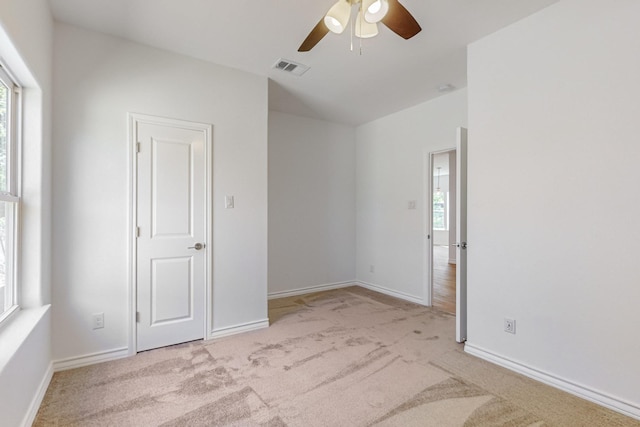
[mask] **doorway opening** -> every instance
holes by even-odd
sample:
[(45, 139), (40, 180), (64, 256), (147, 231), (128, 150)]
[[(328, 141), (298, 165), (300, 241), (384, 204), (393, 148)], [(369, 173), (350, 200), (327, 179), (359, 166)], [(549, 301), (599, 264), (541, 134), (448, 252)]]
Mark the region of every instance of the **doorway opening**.
[(432, 306), (441, 310), (452, 314), (456, 314), (456, 192), (456, 149), (452, 149), (431, 154), (432, 185), (431, 190), (431, 241), (432, 245), (430, 265), (432, 266), (431, 284)]
[(426, 200), (427, 248), (425, 293), (428, 304), (444, 311), (454, 313), (456, 318), (456, 342), (465, 342), (467, 338), (467, 163), (467, 128), (457, 128), (456, 148), (429, 153), (427, 161)]

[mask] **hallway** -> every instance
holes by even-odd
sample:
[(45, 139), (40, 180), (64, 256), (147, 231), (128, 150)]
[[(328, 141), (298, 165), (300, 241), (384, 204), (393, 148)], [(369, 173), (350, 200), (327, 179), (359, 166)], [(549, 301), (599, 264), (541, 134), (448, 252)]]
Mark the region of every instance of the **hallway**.
[(433, 295), (432, 302), (434, 307), (451, 314), (455, 314), (456, 308), (456, 265), (449, 263), (449, 246), (433, 246)]

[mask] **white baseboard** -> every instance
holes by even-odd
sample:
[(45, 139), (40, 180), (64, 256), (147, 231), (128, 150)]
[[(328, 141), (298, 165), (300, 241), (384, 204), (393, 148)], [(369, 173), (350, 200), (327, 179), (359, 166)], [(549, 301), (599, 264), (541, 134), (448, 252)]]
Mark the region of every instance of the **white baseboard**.
[(257, 330), (269, 327), (269, 319), (263, 319), (263, 320), (236, 325), (217, 329), (210, 332), (206, 340), (216, 339), (251, 331)]
[(503, 367), (538, 381), (615, 411), (627, 416), (640, 420), (640, 407), (629, 402), (623, 401), (615, 397), (606, 394), (552, 375), (547, 373), (527, 366), (491, 352), (467, 342), (464, 348), (465, 352)]
[(274, 299), (307, 294), (317, 292), (338, 289), (351, 286), (355, 286), (358, 284), (353, 281), (347, 281), (345, 282), (339, 282), (327, 284), (317, 285), (309, 287), (285, 291), (273, 292), (268, 294), (268, 299)]
[(370, 290), (388, 295), (396, 298), (408, 301), (418, 304), (423, 305), (427, 305), (425, 301), (421, 298), (416, 297), (408, 294), (393, 290), (377, 285), (365, 282), (360, 281), (356, 281), (355, 284), (362, 287)]
[(131, 356), (127, 347), (123, 347), (106, 351), (68, 358), (54, 361), (53, 364), (54, 371), (57, 372), (104, 362), (123, 358)]
[(36, 394), (32, 400), (23, 420), (21, 426), (26, 427), (30, 427), (34, 422), (42, 402), (52, 378), (54, 372), (53, 363), (51, 362), (48, 367), (42, 380), (39, 386)]
[(450, 258), (448, 261), (449, 265), (450, 264), (456, 265), (457, 263), (456, 259), (454, 259)]

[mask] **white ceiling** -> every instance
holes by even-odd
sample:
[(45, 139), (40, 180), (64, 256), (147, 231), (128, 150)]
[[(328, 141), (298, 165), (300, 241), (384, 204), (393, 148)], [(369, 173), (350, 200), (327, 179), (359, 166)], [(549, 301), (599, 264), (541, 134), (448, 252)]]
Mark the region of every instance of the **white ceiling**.
[[(359, 54), (358, 39), (354, 39), (356, 50), (349, 50), (350, 38), (346, 31), (342, 35), (328, 34), (311, 52), (299, 53), (297, 49), (306, 36), (336, 0), (51, 0), (54, 17), (60, 21), (260, 75), (269, 76), (269, 107), (274, 110), (354, 125), (361, 124), (441, 95), (436, 88), (447, 82), (458, 88), (466, 86), (466, 45), (559, 0), (400, 0), (424, 29), (415, 37), (406, 41), (382, 26), (377, 37), (363, 40), (363, 52)], [(311, 69), (302, 78), (270, 69), (279, 57), (310, 65)]]

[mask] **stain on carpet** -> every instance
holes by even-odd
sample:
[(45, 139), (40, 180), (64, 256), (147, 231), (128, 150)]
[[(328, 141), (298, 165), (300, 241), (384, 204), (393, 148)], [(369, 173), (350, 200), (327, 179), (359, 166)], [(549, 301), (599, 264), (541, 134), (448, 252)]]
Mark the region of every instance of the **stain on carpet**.
[(488, 427), (493, 426), (516, 427), (542, 427), (547, 425), (544, 421), (523, 409), (511, 404), (503, 399), (499, 398), (494, 398), (474, 411), (464, 424), (464, 427)]
[(345, 341), (345, 345), (350, 346), (359, 346), (369, 344), (371, 343), (371, 340), (365, 337), (352, 337), (354, 338), (350, 338)]
[[(77, 420), (73, 420), (74, 423), (81, 425), (90, 421), (108, 417), (130, 411), (139, 410), (142, 408), (151, 407), (158, 404), (157, 400), (150, 395), (145, 395), (119, 404), (108, 407), (103, 410), (85, 416)], [(72, 423), (70, 419), (68, 423)]]
[(93, 387), (99, 387), (113, 383), (118, 383), (129, 380), (156, 376), (160, 374), (164, 375), (168, 373), (181, 373), (193, 372), (200, 367), (207, 366), (214, 366), (215, 360), (209, 352), (204, 347), (196, 346), (188, 353), (182, 353), (177, 357), (153, 363), (145, 367), (100, 381), (93, 383)]
[(255, 393), (251, 387), (246, 387), (220, 399), (200, 407), (170, 421), (161, 424), (162, 427), (203, 426), (209, 426), (226, 425), (250, 419), (252, 415), (252, 410), (246, 398)]
[(346, 309), (350, 307), (349, 304), (341, 304), (337, 306), (332, 308), (331, 311), (337, 311)]
[(348, 365), (348, 366), (311, 389), (314, 390), (345, 378), (370, 366), (370, 365), (391, 354), (391, 352), (384, 347), (380, 347), (368, 353), (359, 360)]
[(390, 411), (372, 423), (371, 425), (387, 420), (401, 413), (422, 405), (437, 401), (458, 398), (464, 398), (485, 396), (489, 393), (473, 385), (468, 384), (457, 378), (450, 378), (446, 380), (427, 388), (400, 405)]
[(261, 427), (287, 427), (287, 424), (278, 416), (277, 416), (264, 423), (260, 424)]
[(298, 368), (311, 361), (320, 358), (328, 353), (337, 351), (337, 347), (333, 347), (323, 351), (319, 352), (300, 360), (295, 361), (293, 364), (284, 366), (283, 369), (289, 371), (287, 370)]
[(224, 387), (229, 387), (235, 384), (235, 381), (226, 368), (221, 366), (209, 371), (199, 372), (181, 382), (179, 390), (177, 391), (179, 394), (192, 395), (203, 395)]

